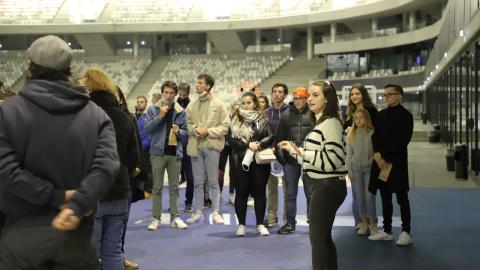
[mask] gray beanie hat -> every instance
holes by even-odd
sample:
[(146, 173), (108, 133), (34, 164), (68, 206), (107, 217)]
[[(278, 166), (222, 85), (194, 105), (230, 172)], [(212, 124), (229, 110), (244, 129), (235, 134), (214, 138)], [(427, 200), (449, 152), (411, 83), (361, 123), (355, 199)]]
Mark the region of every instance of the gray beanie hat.
[(27, 53), (31, 60), (36, 64), (43, 67), (48, 68), (55, 70), (68, 70), (72, 59), (72, 51), (68, 44), (60, 38), (56, 36), (52, 35), (48, 35), (42, 37), (35, 40), (28, 49)]

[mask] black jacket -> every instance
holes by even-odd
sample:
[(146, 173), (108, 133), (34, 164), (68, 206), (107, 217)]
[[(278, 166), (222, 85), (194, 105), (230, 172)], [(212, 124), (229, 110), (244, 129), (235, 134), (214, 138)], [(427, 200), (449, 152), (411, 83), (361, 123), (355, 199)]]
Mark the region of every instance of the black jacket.
[(392, 168), (387, 183), (378, 179), (380, 171), (375, 161), (372, 165), (369, 187), (369, 191), (375, 194), (377, 189), (383, 188), (391, 192), (402, 191), (409, 191), (408, 154), (407, 148), (413, 133), (413, 115), (401, 105), (396, 106), (389, 107), (379, 112), (377, 125), (372, 136), (372, 145), (375, 152), (379, 152), (384, 160), (392, 164)]
[[(284, 140), (289, 141), (294, 141), (298, 147), (303, 147), (303, 143), (306, 136), (312, 129), (314, 126), (314, 124), (310, 118), (310, 115), (308, 105), (305, 105), (299, 112), (296, 108), (292, 101), (289, 105), (289, 109), (283, 113), (282, 112), (281, 118), (275, 138), (275, 145), (279, 142)], [(276, 155), (279, 162), (283, 164), (287, 163), (287, 162), (295, 164), (298, 162), (284, 150), (281, 150), (276, 147)]]
[[(265, 149), (271, 146), (274, 138), (268, 119), (265, 117), (260, 120), (252, 123), (252, 129), (254, 133), (250, 141), (248, 142), (260, 142), (260, 149)], [(232, 137), (230, 128), (227, 135), (227, 140), (229, 145), (231, 149), (231, 154), (233, 162), (232, 166), (241, 167), (241, 163), (249, 144), (244, 142), (240, 139)]]
[(134, 128), (130, 116), (125, 113), (118, 104), (115, 96), (105, 91), (94, 91), (90, 93), (91, 100), (103, 109), (112, 120), (115, 129), (118, 154), (120, 159), (120, 169), (114, 182), (107, 194), (100, 201), (112, 201), (127, 198), (130, 187), (129, 180), (135, 169), (139, 161), (139, 156), (137, 142)]
[[(40, 80), (29, 80), (17, 96), (12, 97), (0, 105), (0, 207), (7, 217), (6, 226), (24, 227), (29, 226), (49, 226), (59, 207), (65, 198), (65, 190), (74, 189), (78, 190), (69, 205), (79, 217), (96, 208), (96, 203), (110, 187), (119, 167), (119, 159), (116, 149), (114, 129), (112, 122), (102, 109), (89, 101), (89, 97), (83, 88), (71, 86), (64, 82), (55, 82)], [(94, 220), (91, 216), (83, 220)]]

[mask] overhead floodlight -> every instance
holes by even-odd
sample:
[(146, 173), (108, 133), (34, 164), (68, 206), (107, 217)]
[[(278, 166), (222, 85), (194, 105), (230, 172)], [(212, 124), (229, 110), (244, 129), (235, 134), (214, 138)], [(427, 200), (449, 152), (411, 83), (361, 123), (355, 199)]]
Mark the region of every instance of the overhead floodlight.
[(73, 44), (70, 42), (68, 42), (68, 45), (71, 46)]
[(447, 58), (448, 57), (448, 53), (446, 52), (444, 52), (444, 58)]
[(143, 46), (147, 43), (143, 40), (141, 42), (142, 47)]
[(464, 29), (460, 30), (459, 35), (460, 37), (464, 37), (464, 30), (462, 30)]
[(3, 44), (1, 42), (0, 45), (0, 49), (3, 48)]
[(436, 70), (440, 69), (439, 68), (439, 65), (438, 64), (435, 66)]
[(126, 43), (127, 45), (131, 45), (131, 41), (127, 41)]
[(433, 71), (432, 72), (431, 70), (430, 75), (433, 76)]

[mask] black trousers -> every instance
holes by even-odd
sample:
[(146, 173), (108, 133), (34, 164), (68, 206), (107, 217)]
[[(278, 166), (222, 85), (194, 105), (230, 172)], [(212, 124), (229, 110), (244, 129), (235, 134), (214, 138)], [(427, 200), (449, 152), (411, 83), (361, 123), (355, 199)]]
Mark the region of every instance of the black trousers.
[(63, 232), (53, 230), (50, 226), (42, 226), (40, 227), (18, 228), (4, 228), (1, 241), (1, 254), (0, 269), (17, 270), (95, 270), (99, 269), (98, 261), (96, 256), (93, 229), (84, 227), (75, 231)]
[(241, 167), (233, 166), (234, 172), (232, 172), (236, 175), (235, 184), (235, 189), (236, 193), (235, 198), (235, 209), (240, 225), (245, 225), (246, 219), (248, 197), (251, 195), (254, 199), (256, 221), (257, 225), (263, 224), (266, 208), (266, 187), (270, 171), (270, 164), (262, 164), (260, 165), (253, 161), (248, 171), (244, 171)]
[(185, 205), (192, 205), (194, 193), (194, 183), (192, 170), (191, 157), (186, 154), (186, 145), (184, 148), (185, 150), (183, 154), (181, 166), (181, 170), (180, 175), (182, 180), (183, 178), (187, 183), (186, 189), (185, 192)]
[(325, 179), (314, 179), (306, 176), (311, 185), (312, 195), (310, 203), (309, 222), (309, 233), (312, 250), (312, 262), (313, 270), (334, 270), (338, 268), (337, 263), (337, 257), (336, 248), (331, 235), (332, 228), (337, 210), (343, 202), (347, 194), (346, 185), (345, 181), (341, 180), (337, 177)]
[[(385, 189), (380, 189), (380, 191), (382, 202), (382, 206), (384, 229), (385, 233), (392, 233), (392, 219), (393, 211), (392, 196), (393, 192), (391, 192)], [(399, 191), (395, 192), (397, 200), (397, 202), (400, 207), (401, 218), (402, 224), (402, 230), (410, 234), (411, 227), (410, 226), (411, 219), (410, 204), (409, 206), (408, 191)]]
[[(232, 163), (231, 149), (227, 144), (220, 153), (219, 164), (219, 172), (218, 181), (221, 193), (223, 191), (224, 181), (224, 176), (227, 160), (229, 161), (230, 166), (231, 168), (233, 161)], [(235, 186), (234, 173), (233, 175), (232, 170), (230, 167), (229, 174), (230, 182), (229, 189), (229, 193), (234, 193), (234, 184)]]

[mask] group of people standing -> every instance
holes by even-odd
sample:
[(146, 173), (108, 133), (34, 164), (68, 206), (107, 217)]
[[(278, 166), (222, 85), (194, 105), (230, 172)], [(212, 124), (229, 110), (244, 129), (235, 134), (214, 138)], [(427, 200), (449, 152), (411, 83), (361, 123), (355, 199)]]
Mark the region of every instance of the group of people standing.
[[(28, 49), (29, 71), (27, 83), (20, 93), (0, 106), (0, 209), (5, 218), (1, 241), (0, 265), (6, 269), (27, 269), (33, 266), (51, 268), (61, 266), (67, 269), (98, 269), (99, 258), (104, 270), (139, 267), (124, 258), (123, 247), (131, 202), (145, 195), (152, 197), (152, 220), (146, 229), (153, 231), (160, 229), (162, 212), (162, 193), (165, 170), (168, 174), (170, 226), (183, 230), (204, 219), (205, 186), (212, 204), (212, 218), (215, 224), (224, 224), (220, 209), (220, 200), (226, 160), (230, 162), (230, 194), (239, 223), (236, 236), (246, 235), (246, 216), (249, 197), (253, 197), (258, 235), (267, 236), (270, 228), (278, 226), (278, 181), (282, 177), (284, 197), (284, 224), (277, 233), (286, 234), (295, 232), (298, 186), (301, 178), (306, 196), (313, 269), (337, 269), (337, 255), (331, 232), (336, 212), (347, 196), (346, 175), (352, 180), (354, 212), (358, 235), (370, 234), (369, 240), (392, 240), (392, 193), (396, 194), (401, 213), (403, 227), (397, 245), (411, 245), (407, 149), (413, 130), (413, 116), (400, 104), (404, 89), (397, 85), (386, 85), (384, 95), (387, 108), (378, 113), (364, 86), (358, 84), (353, 86), (350, 95), (346, 121), (342, 121), (335, 86), (328, 81), (316, 81), (307, 88), (300, 87), (293, 90), (293, 101), (288, 105), (284, 101), (289, 92), (286, 84), (278, 83), (272, 87), (270, 99), (247, 90), (242, 94), (239, 102), (229, 111), (213, 92), (214, 80), (209, 74), (199, 74), (196, 79), (195, 89), (198, 99), (189, 102), (189, 84), (165, 81), (149, 107), (145, 96), (138, 97), (136, 114), (129, 112), (122, 92), (101, 69), (90, 68), (74, 83), (69, 80), (72, 51), (64, 41), (54, 35), (37, 39)], [(179, 177), (187, 181), (185, 210), (192, 213), (186, 222), (179, 217)], [(374, 193), (381, 193), (384, 228), (378, 232)], [(257, 161), (254, 154), (267, 149), (274, 150), (276, 160), (269, 164)], [(378, 176), (386, 171), (388, 177), (381, 181)], [(96, 245), (91, 241), (93, 234)]]

